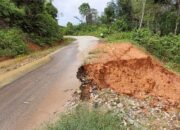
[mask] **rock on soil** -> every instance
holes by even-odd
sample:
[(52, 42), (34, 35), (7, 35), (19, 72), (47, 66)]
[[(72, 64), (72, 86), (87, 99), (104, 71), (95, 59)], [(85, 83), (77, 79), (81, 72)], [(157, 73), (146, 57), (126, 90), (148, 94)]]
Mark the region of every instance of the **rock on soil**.
[(148, 98), (144, 100), (139, 100), (129, 96), (118, 94), (111, 89), (109, 88), (105, 88), (107, 89), (98, 90), (94, 89), (90, 94), (91, 99), (89, 101), (83, 102), (80, 99), (81, 93), (78, 89), (73, 95), (73, 98), (67, 102), (65, 106), (68, 110), (67, 113), (74, 109), (75, 108), (80, 105), (85, 105), (92, 109), (98, 109), (108, 113), (111, 113), (116, 115), (121, 119), (123, 123), (122, 125), (127, 127), (134, 126), (140, 130), (179, 130), (180, 128), (180, 115), (179, 111), (165, 111), (162, 109), (164, 106), (163, 102), (159, 101), (153, 108), (150, 104), (150, 103), (153, 99), (152, 98)]
[(162, 101), (165, 105), (164, 109), (168, 109), (170, 107), (180, 108), (180, 76), (173, 73), (164, 68), (164, 67), (150, 56), (139, 49), (128, 43), (123, 44), (103, 45), (99, 45), (95, 50), (91, 52), (89, 58), (86, 62), (86, 64), (82, 66), (79, 70), (78, 76), (77, 77), (83, 82), (81, 88), (85, 90), (84, 94), (82, 94), (82, 97), (87, 96), (86, 99), (88, 99), (89, 95), (88, 93), (90, 92), (94, 85), (96, 85), (97, 89), (110, 88), (119, 94), (124, 94), (133, 97), (141, 99), (145, 99), (151, 97), (153, 97), (154, 100), (150, 103), (152, 106), (157, 104), (158, 101)]

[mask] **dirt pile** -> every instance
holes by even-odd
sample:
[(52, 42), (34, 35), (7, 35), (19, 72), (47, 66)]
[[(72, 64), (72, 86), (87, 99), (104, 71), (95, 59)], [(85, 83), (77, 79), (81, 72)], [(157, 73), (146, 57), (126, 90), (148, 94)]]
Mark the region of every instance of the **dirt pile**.
[[(97, 89), (110, 88), (116, 92), (120, 94), (124, 94), (138, 98), (144, 99), (151, 97), (158, 99), (155, 101), (161, 100), (165, 102), (169, 106), (176, 106), (176, 107), (180, 105), (180, 76), (177, 75), (165, 69), (161, 64), (157, 62), (150, 56), (139, 49), (130, 44), (126, 43), (124, 44), (102, 45), (97, 47), (94, 51), (90, 53), (90, 56), (86, 64), (81, 67), (79, 72), (81, 76), (78, 76), (81, 81), (86, 80), (86, 84), (81, 86), (86, 86), (86, 93), (95, 85), (99, 88)], [(154, 104), (155, 100), (153, 100), (152, 104)], [(87, 85), (89, 82), (91, 85)], [(81, 75), (83, 72), (83, 76)], [(89, 87), (87, 90), (87, 86)]]

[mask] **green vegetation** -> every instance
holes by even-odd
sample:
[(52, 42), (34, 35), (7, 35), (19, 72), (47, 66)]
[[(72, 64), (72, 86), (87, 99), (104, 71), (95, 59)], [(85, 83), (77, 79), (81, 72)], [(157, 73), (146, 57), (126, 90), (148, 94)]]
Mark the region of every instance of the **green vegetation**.
[(14, 56), (23, 54), (27, 53), (28, 49), (26, 44), (27, 42), (25, 41), (30, 41), (41, 46), (47, 46), (51, 45), (55, 42), (62, 40), (62, 33), (60, 32), (60, 28), (58, 24), (56, 19), (57, 15), (57, 9), (53, 6), (51, 2), (47, 2), (46, 0), (39, 0), (41, 1), (33, 0), (26, 1), (18, 0), (1, 0), (0, 3), (0, 39), (1, 37), (0, 44), (0, 57), (9, 56)]
[[(180, 0), (137, 0), (139, 1), (131, 0), (115, 0), (117, 1), (112, 1), (108, 3), (106, 9), (105, 7), (104, 12), (101, 16), (92, 17), (92, 19), (96, 19), (94, 23), (85, 22), (75, 26), (71, 25), (63, 29), (64, 34), (77, 35), (92, 35), (100, 37), (103, 33), (103, 37), (109, 42), (125, 41), (129, 41), (135, 44), (143, 47), (149, 52), (166, 64), (169, 67), (176, 71), (180, 72), (180, 12)], [(79, 9), (81, 15), (82, 13), (82, 7), (84, 7), (84, 4), (82, 4)], [(92, 7), (88, 6), (89, 10)]]
[(20, 30), (14, 29), (3, 29), (5, 30), (0, 30), (0, 56), (5, 56), (3, 57), (7, 56), (10, 57), (18, 55), (27, 53), (28, 50), (23, 38), (22, 33)]
[(52, 124), (46, 127), (47, 130), (127, 130), (127, 128), (132, 128), (130, 129), (136, 130), (136, 128), (132, 126), (129, 125), (125, 126), (123, 125), (123, 121), (121, 117), (110, 113), (104, 112), (97, 110), (91, 110), (86, 107), (79, 106), (81, 107), (78, 107), (73, 111), (60, 117), (60, 119), (54, 124)]

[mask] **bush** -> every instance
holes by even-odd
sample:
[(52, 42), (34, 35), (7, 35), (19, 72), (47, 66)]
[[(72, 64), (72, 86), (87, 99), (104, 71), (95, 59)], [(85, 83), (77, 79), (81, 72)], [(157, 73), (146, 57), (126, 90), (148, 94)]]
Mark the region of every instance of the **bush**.
[(1, 9), (0, 14), (0, 19), (4, 21), (6, 23), (12, 26), (13, 25), (20, 25), (20, 22), (21, 24), (23, 18), (25, 14), (23, 7), (22, 9), (20, 9), (17, 7), (16, 6), (14, 3), (9, 0), (2, 0), (0, 3), (0, 11)]
[(37, 43), (42, 46), (47, 44), (51, 45), (53, 41), (54, 42), (62, 39), (62, 34), (60, 32), (60, 28), (56, 21), (48, 14), (46, 13), (42, 14), (38, 14), (36, 17), (36, 21), (34, 21), (31, 23), (30, 32), (30, 36), (32, 41), (36, 43)]
[(129, 26), (127, 22), (128, 21), (124, 21), (126, 20), (122, 18), (117, 20), (113, 23), (112, 28), (112, 30), (120, 32), (123, 31), (128, 31), (129, 30)]
[(110, 42), (114, 42), (124, 40), (122, 41), (127, 41), (125, 40), (130, 41), (132, 38), (133, 33), (131, 32), (121, 32), (119, 33), (115, 33), (107, 36), (106, 39)]
[(71, 22), (68, 22), (66, 27), (63, 28), (63, 34), (68, 35), (73, 35), (75, 31), (75, 28)]
[[(176, 24), (177, 16), (176, 12), (172, 11), (174, 12), (164, 12), (162, 15), (161, 13), (157, 20), (160, 24), (159, 25), (161, 35), (166, 35), (171, 33), (175, 31), (174, 30)], [(177, 34), (179, 34), (180, 32), (180, 28), (177, 29)], [(180, 17), (178, 20), (179, 24), (180, 22)]]
[(80, 25), (74, 26), (68, 26), (64, 28), (65, 32), (64, 30), (65, 33), (63, 34), (70, 35), (91, 35), (100, 36), (101, 32), (102, 33), (105, 35), (111, 34), (110, 33), (110, 28), (105, 25), (97, 25), (99, 24), (95, 25), (91, 24), (93, 25), (81, 24)]
[(0, 19), (1, 19), (5, 22), (11, 25), (19, 25), (22, 21), (22, 19), (25, 14), (24, 9), (22, 8), (20, 9), (17, 7), (16, 6), (14, 3), (9, 0), (1, 0), (0, 5)]
[(150, 30), (146, 29), (137, 29), (139, 30), (132, 31), (132, 40), (136, 41), (137, 43), (142, 45), (147, 44), (150, 37), (152, 37), (153, 34)]
[(173, 36), (167, 35), (169, 36), (160, 37), (156, 35), (152, 37), (151, 37), (148, 42), (148, 43), (143, 46), (150, 52), (162, 60), (166, 62), (173, 62), (179, 64), (180, 64), (180, 50), (179, 52), (180, 46), (180, 36)]
[(52, 4), (53, 3), (47, 3), (46, 5), (46, 9), (47, 13), (51, 15), (54, 19), (56, 19), (58, 11)]
[(27, 53), (27, 47), (24, 41), (23, 40), (23, 36), (21, 31), (16, 29), (10, 29), (8, 30), (0, 30), (0, 56), (2, 57), (7, 56), (9, 57), (16, 56), (18, 55)]
[(62, 116), (60, 120), (54, 124), (50, 125), (45, 129), (50, 130), (127, 130), (127, 128), (131, 128), (134, 130), (135, 130), (135, 128), (130, 126), (125, 126), (124, 127), (122, 118), (116, 115), (110, 114), (112, 113), (107, 113), (96, 110), (90, 110), (87, 108), (81, 107), (77, 107), (76, 110), (70, 113), (63, 116)]

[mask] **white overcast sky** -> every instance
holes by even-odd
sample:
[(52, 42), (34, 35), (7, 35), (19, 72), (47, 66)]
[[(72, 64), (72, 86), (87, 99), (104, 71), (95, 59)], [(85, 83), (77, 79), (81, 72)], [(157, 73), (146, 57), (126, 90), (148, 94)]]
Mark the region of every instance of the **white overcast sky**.
[(74, 24), (78, 24), (78, 20), (75, 19), (74, 16), (78, 16), (80, 19), (81, 17), (79, 13), (78, 7), (83, 3), (85, 2), (90, 4), (88, 5), (90, 5), (92, 9), (93, 8), (97, 9), (100, 15), (103, 12), (105, 7), (106, 7), (107, 3), (111, 1), (112, 0), (53, 0), (53, 4), (58, 10), (58, 21), (60, 25), (66, 25), (68, 21), (69, 22), (72, 22)]

